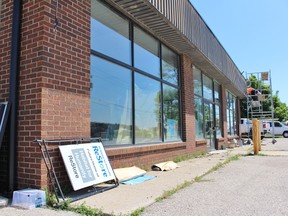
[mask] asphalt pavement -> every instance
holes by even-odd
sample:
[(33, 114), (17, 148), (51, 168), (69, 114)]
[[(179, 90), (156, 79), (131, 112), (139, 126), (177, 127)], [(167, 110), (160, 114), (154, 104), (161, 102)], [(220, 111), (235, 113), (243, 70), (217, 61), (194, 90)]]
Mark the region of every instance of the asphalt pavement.
[(199, 182), (195, 182), (190, 186), (180, 191), (170, 198), (163, 201), (155, 203), (145, 209), (143, 216), (166, 216), (175, 215), (224, 216), (241, 216), (245, 215), (262, 216), (267, 216), (276, 215), (274, 216), (288, 215), (288, 181), (288, 157), (280, 156), (249, 156), (241, 158), (206, 176)]
[[(170, 198), (160, 202), (155, 203), (155, 199), (162, 196), (163, 192), (172, 189), (186, 181), (190, 181), (204, 174), (209, 170), (233, 155), (238, 154), (249, 154), (254, 148), (249, 145), (245, 145), (231, 149), (212, 152), (206, 156), (201, 158), (196, 158), (178, 163), (179, 167), (174, 170), (165, 172), (155, 171), (148, 172), (147, 175), (154, 175), (156, 178), (137, 185), (125, 185), (121, 184), (117, 187), (108, 191), (74, 202), (72, 206), (84, 204), (94, 208), (101, 209), (105, 214), (118, 215), (127, 215), (136, 210), (143, 207), (145, 208), (143, 215), (173, 215), (176, 209), (175, 213), (183, 215), (220, 215), (231, 215), (232, 213), (238, 215), (269, 215), (288, 215), (288, 203), (284, 193), (287, 195), (288, 190), (287, 185), (288, 139), (278, 138), (276, 144), (272, 144), (271, 139), (264, 139), (262, 142), (262, 150), (259, 154), (268, 156), (252, 156), (242, 157), (238, 160), (230, 163), (224, 167), (204, 177), (203, 181), (195, 183), (185, 189), (178, 192)], [(19, 215), (24, 216), (77, 215), (76, 213), (61, 211), (57, 211), (43, 207), (29, 210), (18, 209), (13, 207), (5, 207), (0, 209), (0, 215), (3, 216)], [(259, 204), (264, 205), (263, 212), (258, 205), (258, 201), (262, 200)], [(230, 209), (231, 211), (224, 211)]]

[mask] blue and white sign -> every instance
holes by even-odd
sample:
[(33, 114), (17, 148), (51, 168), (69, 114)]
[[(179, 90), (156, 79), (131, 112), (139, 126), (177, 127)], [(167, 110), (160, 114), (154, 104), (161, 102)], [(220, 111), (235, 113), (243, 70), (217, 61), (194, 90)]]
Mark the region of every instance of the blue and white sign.
[(93, 143), (81, 144), (75, 145), (71, 145), (59, 146), (60, 151), (71, 183), (74, 190), (78, 190), (83, 188), (115, 179), (115, 176), (103, 146), (101, 142), (97, 142)]

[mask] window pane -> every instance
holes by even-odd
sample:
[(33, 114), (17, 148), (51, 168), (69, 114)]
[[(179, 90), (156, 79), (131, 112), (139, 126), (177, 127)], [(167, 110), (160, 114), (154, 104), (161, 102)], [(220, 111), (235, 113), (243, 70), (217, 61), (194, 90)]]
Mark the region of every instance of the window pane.
[(226, 109), (230, 109), (230, 95), (228, 91), (226, 91)]
[(162, 45), (162, 74), (163, 80), (165, 80), (173, 84), (178, 85), (178, 56), (172, 51), (166, 47), (167, 46)]
[(131, 43), (129, 39), (129, 24), (128, 20), (124, 19), (120, 16), (102, 4), (97, 0), (93, 0), (95, 1), (91, 1), (92, 5), (92, 9), (91, 12), (92, 16), (91, 21), (91, 49), (95, 50), (106, 55), (121, 61), (128, 64), (131, 64)]
[(208, 78), (207, 76), (203, 75), (203, 97), (209, 100), (213, 100), (212, 86), (213, 82), (212, 84), (212, 79)]
[(193, 65), (193, 72), (194, 88), (194, 94), (196, 94), (200, 96), (202, 96), (202, 86), (201, 71), (195, 67)]
[(228, 135), (231, 135), (231, 116), (230, 109), (227, 109), (227, 129)]
[(236, 135), (237, 133), (236, 129), (237, 118), (236, 101), (236, 97), (230, 93), (231, 92), (226, 91), (226, 98), (227, 104), (226, 102), (227, 118), (227, 123), (228, 135)]
[(139, 69), (143, 71), (153, 75), (157, 77), (160, 77), (160, 69), (159, 48), (159, 42), (155, 39), (140, 29), (136, 27), (134, 29), (134, 66)]
[(196, 135), (196, 139), (202, 139), (204, 138), (203, 127), (203, 105), (202, 98), (195, 96), (194, 99), (195, 118), (195, 125)]
[(219, 93), (220, 91), (220, 87), (218, 83), (214, 82), (214, 96), (215, 102), (220, 104), (220, 97)]
[(149, 78), (139, 74), (135, 74), (135, 132), (135, 137), (136, 143), (144, 143), (156, 141), (161, 141), (161, 114), (160, 109), (161, 111), (160, 100), (160, 83)]
[(92, 56), (91, 59), (91, 105), (90, 104), (91, 112), (91, 137), (101, 137), (103, 141), (104, 145), (127, 144), (132, 144), (132, 134), (131, 130), (132, 126), (131, 99), (132, 101), (131, 90), (131, 71), (96, 57)]
[(216, 131), (216, 136), (218, 137), (222, 137), (222, 131), (221, 133), (222, 129), (222, 124), (220, 116), (220, 109), (219, 105), (215, 105), (215, 115), (216, 123), (215, 121)]
[(164, 139), (168, 141), (176, 140), (180, 140), (180, 135), (179, 131), (180, 127), (179, 122), (179, 101), (178, 90), (175, 88), (171, 87), (167, 85), (163, 85), (163, 100), (164, 120)]

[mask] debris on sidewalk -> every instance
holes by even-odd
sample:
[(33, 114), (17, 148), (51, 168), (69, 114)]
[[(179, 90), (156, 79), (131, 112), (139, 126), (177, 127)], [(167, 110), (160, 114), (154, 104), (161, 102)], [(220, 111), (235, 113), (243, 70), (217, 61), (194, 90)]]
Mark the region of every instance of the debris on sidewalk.
[(129, 180), (123, 181), (121, 182), (122, 184), (133, 185), (145, 182), (146, 181), (156, 178), (156, 176), (150, 175), (145, 175), (141, 176), (138, 177), (134, 178), (133, 178)]
[(152, 170), (155, 171), (167, 171), (175, 169), (179, 167), (175, 162), (171, 161), (166, 161), (168, 162), (164, 162), (152, 165)]
[(114, 172), (117, 178), (120, 183), (124, 181), (125, 181), (138, 177), (142, 176), (146, 174), (146, 171), (139, 168), (135, 166), (131, 166), (133, 167), (130, 167), (114, 169)]
[(138, 184), (151, 179), (155, 178), (155, 176), (151, 175), (145, 175), (146, 173), (146, 171), (139, 168), (135, 166), (131, 167), (129, 167), (116, 169), (114, 170), (115, 174), (118, 179), (120, 183), (129, 185), (133, 185)]

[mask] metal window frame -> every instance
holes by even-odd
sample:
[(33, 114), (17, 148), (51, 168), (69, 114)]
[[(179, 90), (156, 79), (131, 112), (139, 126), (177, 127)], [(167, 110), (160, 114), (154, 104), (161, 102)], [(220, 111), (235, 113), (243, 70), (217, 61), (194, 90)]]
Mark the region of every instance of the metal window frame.
[[(91, 48), (90, 53), (94, 56), (99, 57), (110, 62), (126, 68), (132, 71), (132, 86), (131, 84), (132, 89), (132, 145), (136, 145), (151, 144), (149, 143), (142, 143), (136, 144), (135, 133), (135, 92), (134, 88), (135, 80), (135, 74), (136, 72), (147, 77), (159, 82), (160, 83), (161, 99), (160, 98), (161, 104), (161, 129), (160, 134), (162, 143), (174, 142), (178, 140), (169, 141), (165, 141), (164, 135), (163, 100), (163, 84), (176, 88), (178, 91), (178, 96), (179, 104), (178, 102), (179, 117), (180, 123), (178, 124), (179, 128), (179, 132), (180, 137), (179, 141), (183, 140), (183, 123), (182, 108), (181, 85), (181, 66), (180, 57), (178, 53), (153, 35), (131, 20), (131, 19), (115, 9), (110, 7), (112, 6), (103, 2), (106, 6), (114, 12), (121, 16), (126, 18), (129, 22), (129, 37), (131, 44), (131, 65), (129, 65), (111, 57), (101, 53)], [(153, 75), (139, 69), (134, 66), (134, 26), (136, 26), (154, 38), (158, 41), (158, 49), (160, 65), (160, 77), (153, 76)], [(162, 49), (161, 51), (162, 44), (177, 54), (177, 78), (178, 80), (177, 85), (171, 83), (167, 81), (162, 79)], [(112, 145), (108, 147), (115, 147)], [(153, 143), (159, 143), (157, 142), (150, 142)]]

